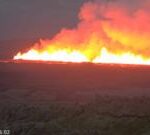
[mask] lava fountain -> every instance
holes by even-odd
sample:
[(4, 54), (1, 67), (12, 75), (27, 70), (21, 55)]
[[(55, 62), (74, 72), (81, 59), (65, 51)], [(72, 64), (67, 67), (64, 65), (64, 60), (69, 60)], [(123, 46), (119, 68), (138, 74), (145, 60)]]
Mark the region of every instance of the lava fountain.
[(134, 11), (129, 11), (129, 9), (125, 8), (111, 2), (107, 8), (104, 3), (92, 2), (86, 2), (81, 8), (79, 15), (79, 24), (74, 29), (70, 29), (64, 28), (56, 35), (51, 39), (40, 40), (39, 42), (35, 44), (25, 52), (19, 52), (14, 56), (14, 60), (25, 60), (46, 61), (69, 62), (81, 62), (104, 63), (130, 64), (135, 64), (150, 65), (150, 38), (149, 40), (150, 34), (150, 12), (147, 11), (144, 6)]

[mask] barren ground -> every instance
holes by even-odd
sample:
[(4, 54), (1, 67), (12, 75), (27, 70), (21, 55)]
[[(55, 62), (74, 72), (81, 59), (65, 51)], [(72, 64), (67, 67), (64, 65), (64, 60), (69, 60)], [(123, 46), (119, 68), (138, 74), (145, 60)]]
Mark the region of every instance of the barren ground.
[(6, 63), (0, 62), (0, 128), (5, 129), (10, 129), (13, 135), (36, 135), (42, 132), (42, 135), (114, 135), (150, 135), (150, 81), (150, 66), (107, 65), (103, 64), (98, 65), (85, 63), (81, 64), (65, 64), (55, 63), (51, 64), (39, 63)]

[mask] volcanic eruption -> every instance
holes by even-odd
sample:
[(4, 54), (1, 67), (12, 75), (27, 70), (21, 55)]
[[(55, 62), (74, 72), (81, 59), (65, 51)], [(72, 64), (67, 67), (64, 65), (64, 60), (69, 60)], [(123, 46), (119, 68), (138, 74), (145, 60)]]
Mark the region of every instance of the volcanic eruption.
[(130, 10), (112, 2), (106, 4), (105, 2), (98, 2), (94, 1), (92, 2), (88, 2), (84, 3), (80, 10), (79, 15), (79, 22), (75, 28), (71, 29), (64, 28), (57, 34), (51, 39), (41, 39), (25, 52), (20, 52), (13, 58), (16, 60), (54, 61), (63, 62), (81, 62), (104, 63), (130, 64), (137, 64), (150, 65), (150, 55), (149, 51), (150, 41), (149, 36), (150, 38), (150, 13), (146, 7), (146, 5), (141, 5), (141, 9)]

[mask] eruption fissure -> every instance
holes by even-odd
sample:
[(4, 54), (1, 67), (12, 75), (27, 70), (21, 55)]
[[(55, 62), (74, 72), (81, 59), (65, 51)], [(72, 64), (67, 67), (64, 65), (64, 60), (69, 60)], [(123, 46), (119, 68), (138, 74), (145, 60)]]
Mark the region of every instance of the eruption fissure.
[(49, 40), (40, 40), (40, 43), (37, 43), (25, 52), (20, 52), (13, 58), (16, 60), (20, 59), (25, 60), (36, 60), (49, 61), (72, 62), (82, 62), (105, 63), (131, 64), (143, 64), (150, 65), (150, 57), (149, 53), (150, 39), (149, 41), (150, 33), (150, 14), (144, 7), (137, 10), (133, 12), (129, 11), (127, 8), (123, 8), (114, 4), (108, 4), (112, 6), (106, 7), (105, 9), (106, 5), (98, 2), (86, 2), (82, 7), (79, 16), (80, 21), (76, 28), (70, 30), (68, 29), (62, 29), (53, 39)]

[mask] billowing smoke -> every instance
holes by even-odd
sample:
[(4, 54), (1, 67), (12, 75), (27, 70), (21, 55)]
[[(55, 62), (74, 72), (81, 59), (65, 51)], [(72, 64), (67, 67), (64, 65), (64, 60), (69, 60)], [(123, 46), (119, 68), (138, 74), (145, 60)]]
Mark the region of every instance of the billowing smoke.
[[(136, 0), (130, 1), (129, 0), (125, 1), (121, 0), (96, 0), (94, 1), (90, 1), (84, 4), (81, 8), (79, 14), (79, 22), (75, 29), (70, 29), (64, 28), (56, 35), (55, 35), (53, 39), (44, 40), (40, 40), (40, 43), (36, 43), (30, 50), (35, 50), (39, 53), (47, 52), (50, 53), (62, 50), (66, 50), (69, 52), (76, 50), (80, 52), (86, 56), (89, 61), (93, 61), (97, 57), (98, 57), (102, 48), (105, 48), (114, 54), (132, 53), (135, 55), (141, 55), (144, 57), (150, 57), (150, 18), (150, 14), (148, 6), (150, 3), (148, 0), (142, 1)], [(136, 1), (136, 5), (134, 5), (135, 1)], [(127, 6), (126, 2), (128, 2)]]

